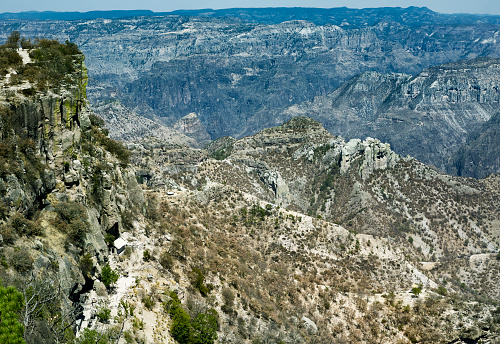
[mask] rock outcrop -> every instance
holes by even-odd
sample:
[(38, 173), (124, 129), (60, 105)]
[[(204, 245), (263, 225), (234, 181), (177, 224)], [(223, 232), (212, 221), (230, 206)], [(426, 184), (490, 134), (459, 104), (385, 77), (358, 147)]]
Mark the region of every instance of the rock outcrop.
[(173, 126), (174, 129), (183, 134), (189, 137), (194, 139), (198, 143), (199, 147), (202, 147), (209, 143), (211, 140), (210, 136), (206, 129), (198, 117), (195, 113), (190, 113), (177, 121)]
[(351, 166), (351, 162), (359, 158), (363, 159), (359, 169), (359, 173), (363, 179), (367, 179), (371, 173), (377, 170), (383, 170), (389, 168), (393, 168), (399, 159), (399, 156), (391, 150), (389, 144), (385, 144), (376, 139), (368, 138), (364, 141), (357, 139), (353, 139), (341, 146), (342, 155), (341, 156), (340, 171), (343, 173), (347, 172)]
[[(268, 197), (278, 204), (299, 206), (306, 213), (309, 206), (304, 191), (307, 187), (308, 180), (315, 172), (307, 170), (308, 168), (341, 175), (355, 172), (362, 180), (368, 179), (373, 172), (393, 168), (401, 158), (390, 149), (389, 145), (368, 137), (365, 141), (354, 139), (346, 143), (341, 137), (333, 137), (318, 121), (305, 117), (295, 117), (278, 127), (266, 129), (255, 135), (234, 141), (213, 142), (208, 149), (217, 152), (223, 151), (228, 153), (224, 156), (211, 153), (214, 157), (228, 162), (233, 166), (241, 166), (251, 177), (254, 172), (258, 179), (247, 183), (249, 192), (259, 194), (263, 197)], [(292, 156), (294, 161), (288, 161)], [(298, 162), (304, 160), (304, 164)]]

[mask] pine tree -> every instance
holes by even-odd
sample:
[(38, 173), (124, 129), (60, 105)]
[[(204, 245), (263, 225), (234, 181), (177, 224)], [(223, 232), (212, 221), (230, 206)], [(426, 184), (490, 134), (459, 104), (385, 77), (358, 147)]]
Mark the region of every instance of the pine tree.
[(18, 312), (23, 308), (23, 296), (15, 287), (11, 286), (6, 287), (0, 286), (0, 343), (21, 344), (25, 344), (23, 337), (24, 331), (24, 327), (18, 320)]

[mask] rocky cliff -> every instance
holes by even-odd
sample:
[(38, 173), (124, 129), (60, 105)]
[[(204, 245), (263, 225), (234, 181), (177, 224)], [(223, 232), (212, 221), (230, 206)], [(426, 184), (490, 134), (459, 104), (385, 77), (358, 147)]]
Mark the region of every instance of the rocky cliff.
[[(124, 213), (141, 213), (145, 207), (142, 191), (138, 186), (134, 172), (127, 166), (126, 153), (121, 145), (107, 138), (98, 126), (99, 121), (89, 110), (85, 92), (87, 78), (82, 56), (76, 47), (52, 41), (42, 41), (41, 45), (33, 45), (27, 49), (18, 51), (25, 59), (0, 80), (3, 86), (0, 95), (1, 132), (0, 145), (2, 152), (0, 167), (1, 206), (2, 212), (0, 228), (0, 254), (4, 263), (0, 269), (2, 283), (15, 285), (24, 295), (22, 318), (25, 331), (24, 338), (27, 343), (67, 341), (71, 331), (76, 329), (77, 319), (81, 318), (81, 296), (93, 288), (95, 281), (102, 280), (101, 267), (105, 265), (110, 251), (110, 238), (118, 238), (125, 228)], [(58, 65), (51, 65), (52, 59), (40, 61), (55, 51), (64, 52), (58, 56), (71, 66), (63, 77), (64, 84), (45, 78), (58, 73)], [(2, 45), (1, 49), (13, 49)]]
[(500, 144), (500, 115), (496, 111), (488, 121), (483, 124), (477, 129), (469, 133), (465, 143), (455, 154), (447, 167), (448, 173), (477, 178), (482, 178), (492, 173), (500, 173), (500, 154), (499, 150)]

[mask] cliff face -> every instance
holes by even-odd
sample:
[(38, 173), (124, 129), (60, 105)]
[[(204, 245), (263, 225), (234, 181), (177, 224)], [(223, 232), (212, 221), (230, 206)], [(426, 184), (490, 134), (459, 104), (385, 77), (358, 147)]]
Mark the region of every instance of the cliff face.
[[(31, 74), (19, 72), (25, 70), (36, 71), (36, 61), (26, 60), (24, 64), (16, 67), (18, 71), (16, 84), (9, 83), (8, 78), (16, 74), (14, 69), (0, 80), (3, 86), (0, 95), (0, 150), (0, 203), (2, 211), (0, 222), (0, 251), (4, 264), (0, 270), (2, 282), (16, 285), (23, 292), (48, 293), (43, 295), (57, 301), (53, 309), (43, 309), (53, 315), (47, 319), (29, 311), (23, 314), (26, 342), (33, 343), (45, 336), (44, 341), (51, 342), (58, 335), (64, 335), (54, 328), (43, 335), (43, 326), (56, 326), (51, 321), (64, 323), (72, 328), (79, 313), (80, 295), (92, 289), (95, 279), (101, 279), (100, 271), (106, 260), (110, 249), (105, 239), (108, 234), (118, 237), (124, 229), (123, 213), (133, 210), (140, 214), (144, 207), (144, 197), (133, 172), (120, 157), (120, 146), (108, 139), (96, 124), (96, 119), (89, 111), (85, 91), (87, 79), (85, 66), (81, 62), (80, 55), (69, 55), (74, 64), (76, 75), (64, 75), (66, 83), (42, 88), (30, 78)], [(56, 42), (49, 43), (62, 50), (67, 47)], [(26, 308), (34, 307), (30, 300), (25, 298)], [(50, 307), (45, 302), (35, 307)], [(87, 257), (86, 268), (82, 263), (83, 257)], [(30, 50), (36, 54), (38, 47), (34, 47)], [(65, 314), (65, 318), (59, 320), (60, 314)], [(38, 312), (43, 308), (34, 308)]]
[[(415, 77), (399, 74), (383, 75), (372, 72), (365, 73), (351, 80), (329, 95), (317, 98), (313, 101), (293, 106), (282, 112), (280, 116), (308, 115), (325, 123), (325, 127), (333, 133), (350, 138), (373, 136), (390, 143), (394, 150), (400, 154), (412, 156), (426, 163), (434, 165), (442, 170), (446, 169), (450, 160), (464, 143), (468, 134), (474, 132), (497, 112), (500, 94), (496, 85), (500, 76), (499, 59), (478, 59), (429, 68)], [(479, 174), (484, 177), (487, 172)]]
[(101, 118), (105, 119), (105, 123), (106, 127), (109, 131), (109, 135), (112, 139), (131, 142), (140, 141), (148, 137), (154, 137), (173, 144), (185, 145), (193, 147), (200, 146), (197, 141), (172, 128), (161, 124), (143, 116), (139, 115), (123, 105), (119, 100), (113, 100), (108, 102), (104, 102), (97, 104), (91, 104), (93, 112), (98, 113)]
[(447, 171), (450, 173), (468, 177), (483, 178), (492, 173), (500, 173), (500, 115), (497, 111), (490, 119), (468, 135), (466, 142), (456, 153), (452, 158), (449, 165), (447, 167)]

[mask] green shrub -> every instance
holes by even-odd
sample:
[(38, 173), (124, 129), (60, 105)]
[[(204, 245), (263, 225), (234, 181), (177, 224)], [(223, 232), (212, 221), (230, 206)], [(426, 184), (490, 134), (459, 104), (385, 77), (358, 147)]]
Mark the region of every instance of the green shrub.
[(83, 205), (75, 202), (62, 202), (55, 205), (54, 207), (58, 217), (52, 221), (53, 225), (60, 231), (66, 234), (68, 242), (80, 247), (84, 246), (85, 241), (89, 228), (87, 221), (87, 215), (86, 210)]
[(68, 235), (68, 239), (74, 244), (79, 247), (83, 247), (85, 243), (86, 235), (88, 231), (88, 224), (85, 222), (81, 220), (76, 220), (69, 224), (67, 233)]
[(0, 323), (0, 343), (21, 344), (25, 344), (23, 337), (24, 331), (24, 327), (18, 320), (18, 312), (20, 312), (23, 306), (23, 296), (17, 289), (12, 286), (6, 287), (6, 288), (0, 285), (0, 308), (1, 312)]
[(230, 156), (232, 152), (233, 148), (232, 146), (228, 146), (215, 151), (209, 156), (217, 160), (223, 160)]
[(126, 247), (123, 252), (123, 257), (127, 259), (130, 258), (131, 255), (133, 251), (131, 247), (130, 246), (126, 246)]
[[(129, 150), (120, 142), (114, 140), (108, 137), (107, 138), (108, 130), (106, 129), (98, 129), (97, 127), (93, 127), (91, 131), (91, 137), (93, 137), (97, 143), (104, 147), (107, 151), (116, 156), (120, 162), (121, 167), (126, 167), (129, 163), (130, 156), (131, 154)], [(93, 116), (94, 120), (99, 117)], [(98, 123), (101, 125), (101, 122)]]
[(151, 254), (147, 248), (144, 252), (143, 250), (143, 260), (146, 262), (148, 262), (153, 259), (152, 258)]
[(110, 339), (107, 333), (101, 333), (95, 330), (91, 330), (87, 328), (85, 328), (82, 332), (82, 333), (78, 338), (76, 341), (77, 344), (108, 344)]
[(440, 285), (437, 289), (437, 293), (440, 295), (445, 296), (447, 295), (447, 289), (445, 287), (441, 286)]
[(122, 221), (122, 225), (125, 230), (130, 230), (134, 229), (133, 223), (135, 218), (135, 215), (133, 211), (129, 210), (126, 210), (120, 213), (120, 214)]
[(224, 303), (221, 307), (221, 309), (224, 313), (229, 314), (234, 314), (235, 312), (233, 308), (234, 305), (235, 295), (232, 289), (228, 288), (224, 288), (222, 292)]
[(412, 293), (417, 296), (421, 293), (422, 289), (421, 285), (420, 285), (417, 287), (412, 288)]
[(190, 318), (186, 311), (181, 307), (181, 303), (176, 293), (171, 291), (169, 295), (171, 299), (170, 299), (166, 306), (172, 319), (171, 332), (173, 338), (180, 344), (188, 344), (192, 343), (192, 328), (190, 322)]
[(130, 160), (130, 156), (131, 154), (129, 150), (120, 142), (107, 138), (108, 139), (102, 141), (103, 146), (111, 153), (117, 157), (120, 162), (122, 167), (126, 167), (129, 164)]
[(81, 68), (78, 62), (83, 61), (83, 56), (75, 44), (67, 41), (63, 44), (55, 40), (42, 39), (35, 42), (35, 48), (29, 52), (32, 59), (32, 65), (38, 69), (35, 79), (39, 89), (45, 89), (49, 87), (57, 87), (63, 82), (69, 84), (75, 83), (75, 78), (71, 75)]
[(109, 308), (105, 307), (104, 307), (100, 309), (96, 315), (99, 321), (103, 323), (108, 323), (111, 317), (111, 311)]
[(4, 45), (6, 47), (12, 49), (17, 49), (19, 48), (19, 44), (21, 37), (19, 31), (12, 31), (10, 35), (8, 36), (7, 40)]
[(31, 39), (28, 39), (23, 37), (21, 40), (20, 44), (22, 49), (33, 49), (35, 47), (34, 45), (31, 41)]
[(144, 305), (148, 310), (152, 310), (155, 304), (155, 300), (154, 299), (151, 295), (147, 295), (142, 298), (142, 301)]
[(78, 203), (74, 202), (61, 202), (54, 205), (55, 210), (61, 219), (67, 223), (83, 218), (86, 218), (86, 210), (84, 206)]
[(103, 284), (108, 288), (117, 282), (119, 275), (116, 271), (112, 269), (108, 262), (102, 269), (101, 275)]
[(96, 114), (91, 114), (90, 113), (89, 118), (91, 122), (91, 125), (96, 127), (100, 128), (105, 126), (105, 122), (102, 118), (95, 115)]
[(113, 245), (113, 244), (116, 239), (116, 238), (113, 234), (109, 233), (106, 233), (104, 240), (107, 245), (109, 246)]
[(180, 344), (213, 344), (217, 339), (217, 334), (216, 332), (219, 326), (219, 316), (216, 310), (212, 309), (208, 310), (207, 313), (199, 313), (193, 321), (188, 314), (182, 307), (182, 305), (176, 293), (172, 291), (169, 293), (170, 299), (165, 305), (165, 307), (172, 319), (171, 333), (173, 338)]
[(163, 251), (160, 256), (160, 258), (159, 262), (162, 267), (167, 270), (172, 270), (172, 267), (173, 269), (175, 263), (170, 253), (166, 251)]
[(22, 64), (22, 58), (16, 50), (19, 45), (19, 32), (13, 31), (6, 41), (6, 43), (0, 46), (0, 76), (7, 74), (9, 68), (13, 68)]
[(192, 270), (192, 280), (191, 282), (193, 286), (197, 289), (198, 289), (202, 296), (206, 297), (209, 293), (211, 290), (211, 286), (209, 285), (205, 285), (204, 282), (204, 278), (205, 278), (202, 272), (199, 268), (195, 267)]
[(218, 318), (218, 312), (214, 309), (210, 309), (205, 313), (200, 313), (194, 320), (192, 324), (193, 330), (193, 344), (213, 344), (217, 340)]

